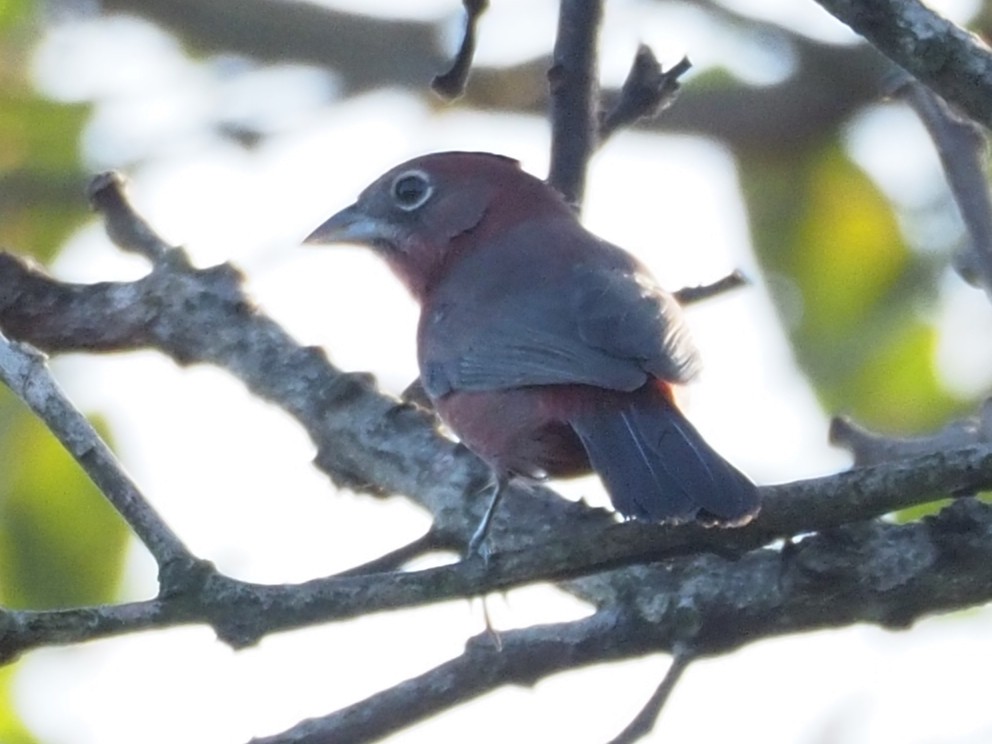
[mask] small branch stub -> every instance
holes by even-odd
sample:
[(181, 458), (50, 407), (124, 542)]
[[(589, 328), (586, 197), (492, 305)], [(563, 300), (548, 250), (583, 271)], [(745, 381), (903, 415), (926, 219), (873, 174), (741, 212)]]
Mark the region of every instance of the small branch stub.
[(730, 274), (712, 283), (690, 287), (685, 287), (673, 293), (677, 301), (684, 306), (708, 299), (745, 286), (749, 284), (747, 277), (739, 270), (735, 270)]
[(642, 118), (655, 116), (670, 105), (674, 101), (681, 84), (679, 78), (691, 68), (691, 63), (686, 56), (667, 71), (663, 70), (651, 49), (643, 43), (638, 49), (627, 77), (621, 88), (619, 97), (611, 109), (603, 115), (599, 130), (600, 139), (605, 140), (621, 127), (629, 125)]
[(172, 246), (164, 242), (138, 213), (133, 209), (125, 193), (126, 178), (115, 170), (97, 175), (89, 184), (87, 195), (92, 208), (104, 216), (106, 232), (113, 242), (123, 250), (141, 255), (155, 263), (159, 262), (172, 250)]
[(488, 7), (488, 0), (462, 0), (466, 13), (465, 29), (460, 46), (449, 70), (442, 74), (435, 76), (431, 83), (432, 90), (446, 100), (454, 100), (463, 94), (471, 68), (477, 43), (477, 27), (479, 19)]

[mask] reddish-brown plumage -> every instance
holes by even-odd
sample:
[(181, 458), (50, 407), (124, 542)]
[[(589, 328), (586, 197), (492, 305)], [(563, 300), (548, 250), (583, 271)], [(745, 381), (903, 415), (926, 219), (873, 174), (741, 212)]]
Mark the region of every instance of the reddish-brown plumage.
[(706, 444), (674, 404), (669, 385), (689, 381), (698, 364), (676, 303), (631, 255), (585, 231), (555, 190), (521, 170), (515, 161), (487, 153), (453, 153), (423, 156), (392, 169), (363, 191), (357, 202), (326, 221), (307, 241), (365, 243), (382, 255), (422, 306), (417, 345), (422, 384), (446, 424), (500, 475), (571, 476), (597, 470), (621, 514), (653, 520), (701, 518), (727, 525), (745, 522), (759, 509), (757, 488)]

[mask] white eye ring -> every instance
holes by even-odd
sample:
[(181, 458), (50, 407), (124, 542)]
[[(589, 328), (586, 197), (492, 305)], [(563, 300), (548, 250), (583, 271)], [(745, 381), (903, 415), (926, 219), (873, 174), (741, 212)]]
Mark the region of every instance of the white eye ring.
[(425, 204), (433, 196), (434, 188), (427, 174), (420, 170), (410, 170), (397, 175), (391, 184), (390, 191), (394, 203), (401, 209), (408, 212), (416, 210)]

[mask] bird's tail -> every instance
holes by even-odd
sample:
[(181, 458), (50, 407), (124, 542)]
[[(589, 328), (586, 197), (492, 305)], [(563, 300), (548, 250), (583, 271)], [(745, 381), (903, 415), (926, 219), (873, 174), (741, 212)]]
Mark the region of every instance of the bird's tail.
[(631, 394), (624, 395), (619, 406), (602, 406), (585, 410), (570, 422), (583, 444), (593, 468), (600, 476), (616, 509), (625, 516), (652, 521), (700, 521), (730, 526), (746, 523), (760, 509), (757, 487), (744, 475), (712, 449), (671, 400), (661, 383), (657, 387), (650, 384)]

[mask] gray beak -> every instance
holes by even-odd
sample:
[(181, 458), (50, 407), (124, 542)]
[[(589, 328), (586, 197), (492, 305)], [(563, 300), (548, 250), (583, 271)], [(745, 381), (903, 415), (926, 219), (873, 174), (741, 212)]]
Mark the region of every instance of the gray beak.
[(335, 214), (317, 228), (304, 239), (303, 243), (310, 245), (346, 243), (353, 243), (370, 245), (387, 237), (385, 227), (380, 221), (370, 217), (361, 211), (356, 203)]

